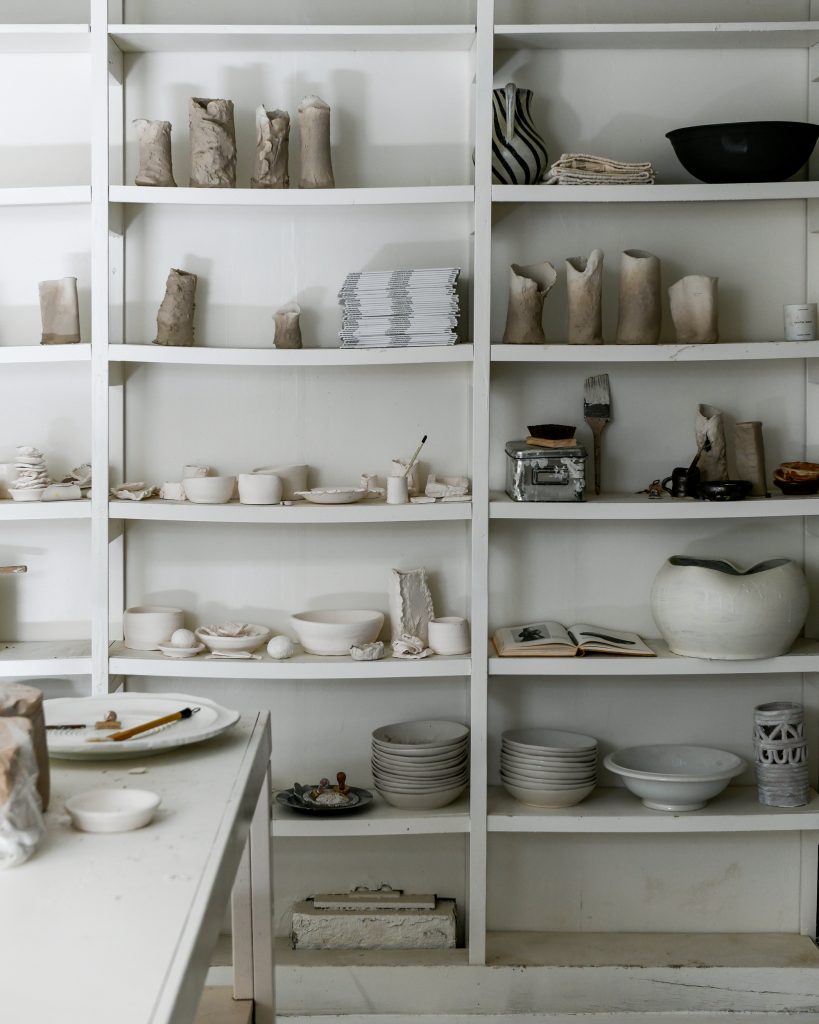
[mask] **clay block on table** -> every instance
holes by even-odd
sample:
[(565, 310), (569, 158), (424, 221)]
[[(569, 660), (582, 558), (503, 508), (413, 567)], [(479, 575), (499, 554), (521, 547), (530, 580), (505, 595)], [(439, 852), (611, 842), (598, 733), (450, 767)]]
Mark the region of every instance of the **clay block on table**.
[(316, 910), (311, 899), (294, 904), (292, 921), (291, 942), (294, 949), (439, 949), (455, 947), (457, 933), (456, 904), (454, 899), (438, 899), (435, 910)]

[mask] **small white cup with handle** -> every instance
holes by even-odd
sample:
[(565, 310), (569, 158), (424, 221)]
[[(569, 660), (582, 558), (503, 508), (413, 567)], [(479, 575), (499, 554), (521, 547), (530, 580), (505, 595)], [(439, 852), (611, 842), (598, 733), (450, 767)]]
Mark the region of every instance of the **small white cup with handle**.
[(278, 476), (264, 473), (238, 474), (239, 501), (243, 504), (266, 505), (281, 504), (283, 493), (282, 481)]
[(469, 624), (467, 619), (457, 616), (432, 618), (428, 624), (428, 644), (435, 654), (448, 656), (469, 654), (471, 648)]

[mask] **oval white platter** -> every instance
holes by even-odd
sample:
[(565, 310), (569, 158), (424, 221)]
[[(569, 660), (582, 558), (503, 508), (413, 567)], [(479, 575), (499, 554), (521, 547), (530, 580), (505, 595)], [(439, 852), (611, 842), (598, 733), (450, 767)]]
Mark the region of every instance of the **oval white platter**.
[[(120, 693), (99, 697), (50, 699), (43, 702), (46, 726), (54, 726), (84, 723), (85, 728), (68, 730), (52, 729), (47, 730), (48, 753), (53, 758), (84, 760), (112, 760), (157, 754), (179, 747), (204, 741), (220, 734), (233, 726), (239, 719), (239, 712), (221, 706), (204, 698), (177, 694)], [(151, 732), (121, 741), (87, 742), (91, 738), (97, 739), (105, 735), (105, 731), (95, 729), (95, 722), (104, 718), (108, 711), (115, 711), (124, 730), (187, 708), (199, 707), (199, 711), (189, 718), (171, 723)]]
[(314, 488), (311, 490), (295, 492), (296, 496), (303, 498), (312, 503), (325, 504), (344, 504), (357, 502), (367, 494), (367, 490), (360, 488)]

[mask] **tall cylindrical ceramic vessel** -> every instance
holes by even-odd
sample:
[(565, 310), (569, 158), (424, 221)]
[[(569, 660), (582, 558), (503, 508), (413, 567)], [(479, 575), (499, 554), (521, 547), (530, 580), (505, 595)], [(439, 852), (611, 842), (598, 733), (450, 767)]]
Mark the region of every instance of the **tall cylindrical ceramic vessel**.
[(621, 256), (619, 294), (619, 310), (616, 340), (618, 344), (655, 344), (659, 340), (661, 325), (661, 266), (659, 258), (646, 251), (634, 249), (623, 251)]

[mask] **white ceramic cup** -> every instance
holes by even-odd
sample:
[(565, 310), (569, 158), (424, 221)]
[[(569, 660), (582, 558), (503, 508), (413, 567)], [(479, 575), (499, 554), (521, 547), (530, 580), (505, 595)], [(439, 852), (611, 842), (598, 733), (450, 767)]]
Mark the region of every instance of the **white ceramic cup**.
[(409, 491), (407, 478), (403, 476), (391, 476), (387, 476), (387, 495), (386, 500), (388, 504), (406, 504), (409, 500)]
[(294, 464), (277, 467), (269, 466), (254, 468), (252, 473), (256, 474), (275, 475), (281, 479), (283, 490), (283, 497), (289, 500), (294, 498), (296, 492), (307, 490), (308, 472), (309, 467), (305, 465), (298, 465)]
[(191, 464), (183, 466), (183, 479), (207, 477), (210, 472), (210, 467), (204, 465), (194, 464)]
[(431, 619), (428, 624), (428, 642), (431, 649), (438, 655), (464, 655), (470, 653), (470, 633), (468, 620), (462, 617), (452, 616)]
[(239, 474), (238, 483), (239, 501), (244, 504), (265, 505), (279, 504), (282, 500), (283, 494), (283, 487), (281, 478), (273, 474), (259, 473)]
[(138, 606), (126, 610), (123, 617), (124, 644), (127, 648), (137, 650), (158, 650), (160, 645), (168, 642), (175, 631), (184, 626), (184, 613), (182, 609), (164, 606)]
[(817, 340), (817, 303), (811, 303), (807, 304), (792, 304), (784, 306), (784, 336), (786, 341)]

